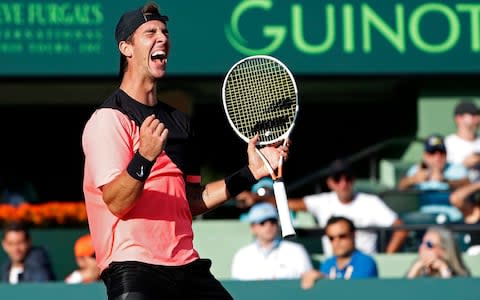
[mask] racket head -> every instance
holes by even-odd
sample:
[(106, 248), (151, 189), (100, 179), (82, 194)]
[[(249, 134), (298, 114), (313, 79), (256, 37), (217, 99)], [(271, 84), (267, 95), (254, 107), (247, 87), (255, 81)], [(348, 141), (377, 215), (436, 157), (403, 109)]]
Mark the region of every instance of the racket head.
[(291, 72), (284, 63), (274, 57), (265, 55), (256, 55), (243, 58), (234, 64), (225, 76), (222, 89), (222, 95), (224, 111), (231, 126), (239, 137), (246, 142), (259, 133), (260, 137), (257, 145), (263, 146), (276, 143), (287, 138), (294, 126), (299, 109), (298, 102), (298, 91), (295, 79)]

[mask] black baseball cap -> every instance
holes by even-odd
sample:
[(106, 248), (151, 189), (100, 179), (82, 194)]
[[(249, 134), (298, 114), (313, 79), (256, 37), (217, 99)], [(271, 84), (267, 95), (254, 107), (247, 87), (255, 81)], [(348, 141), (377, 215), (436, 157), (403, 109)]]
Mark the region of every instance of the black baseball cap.
[(454, 113), (456, 115), (470, 114), (474, 115), (479, 114), (479, 110), (475, 103), (473, 101), (469, 100), (463, 100), (457, 104), (455, 108)]
[[(168, 16), (164, 15), (161, 15), (156, 4), (152, 2), (144, 6), (138, 8), (134, 10), (124, 13), (119, 20), (116, 26), (115, 32), (115, 36), (117, 43), (119, 43), (128, 39), (128, 37), (132, 35), (138, 27), (147, 22), (153, 20), (157, 20), (161, 21), (165, 23), (168, 21)], [(149, 4), (156, 8), (145, 12), (145, 9)]]
[(330, 165), (328, 169), (328, 176), (333, 177), (338, 177), (342, 175), (347, 175), (345, 176), (353, 177), (354, 175), (351, 164), (347, 160), (341, 159), (335, 159)]
[(431, 153), (437, 151), (446, 152), (446, 148), (444, 142), (443, 136), (438, 134), (432, 134), (425, 139), (424, 147), (426, 152), (430, 152)]

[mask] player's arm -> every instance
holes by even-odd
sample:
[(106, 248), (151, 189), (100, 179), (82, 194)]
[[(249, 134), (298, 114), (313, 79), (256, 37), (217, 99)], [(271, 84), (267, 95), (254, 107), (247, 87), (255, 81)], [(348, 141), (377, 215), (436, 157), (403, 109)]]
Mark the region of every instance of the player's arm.
[[(237, 195), (244, 190), (248, 189), (259, 179), (269, 175), (268, 171), (265, 167), (263, 162), (255, 149), (259, 136), (257, 135), (249, 141), (247, 150), (248, 156), (248, 165), (240, 170), (224, 179), (215, 181), (207, 184), (203, 189), (194, 186), (190, 184), (187, 185), (187, 196), (192, 214), (197, 215), (202, 214), (222, 204), (227, 200)], [(268, 146), (260, 149), (270, 163), (273, 169), (277, 169), (279, 159), (282, 154), (285, 159), (288, 151), (288, 146), (281, 145), (277, 146)]]
[(164, 149), (167, 138), (168, 132), (163, 123), (161, 123), (153, 114), (145, 119), (140, 128), (140, 144), (138, 150), (125, 170), (113, 180), (101, 187), (103, 194), (103, 199), (110, 211), (115, 215), (120, 217), (126, 214), (134, 205), (143, 191), (144, 182), (148, 177), (150, 170), (156, 159)]

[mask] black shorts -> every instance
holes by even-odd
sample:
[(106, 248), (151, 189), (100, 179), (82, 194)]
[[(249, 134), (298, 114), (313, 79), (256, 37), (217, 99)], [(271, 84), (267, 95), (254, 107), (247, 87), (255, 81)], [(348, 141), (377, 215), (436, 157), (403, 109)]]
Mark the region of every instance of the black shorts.
[(234, 299), (214, 276), (210, 273), (211, 261), (208, 259), (198, 259), (190, 264), (182, 266), (162, 266), (133, 261), (111, 263), (108, 268), (102, 272), (101, 277), (105, 284), (109, 300), (134, 300), (167, 299)]

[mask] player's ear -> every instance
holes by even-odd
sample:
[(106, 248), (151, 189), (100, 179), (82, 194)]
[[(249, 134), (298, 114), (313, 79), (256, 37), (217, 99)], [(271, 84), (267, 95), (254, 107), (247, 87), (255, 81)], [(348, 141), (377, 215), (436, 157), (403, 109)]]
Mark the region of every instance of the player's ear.
[(119, 44), (119, 50), (123, 55), (127, 57), (131, 57), (132, 55), (132, 46), (131, 44), (124, 41), (121, 41)]

